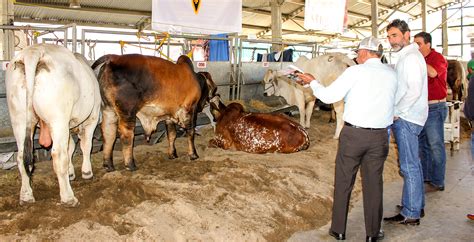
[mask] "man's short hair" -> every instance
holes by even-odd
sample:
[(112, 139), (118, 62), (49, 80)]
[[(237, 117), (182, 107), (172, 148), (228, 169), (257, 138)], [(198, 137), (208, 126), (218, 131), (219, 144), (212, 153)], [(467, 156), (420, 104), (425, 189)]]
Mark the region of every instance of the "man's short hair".
[(381, 45), (380, 44), (379, 49), (378, 51), (367, 50), (370, 52), (376, 55), (380, 58), (382, 57), (383, 53), (383, 46)]
[(408, 25), (404, 20), (396, 19), (395, 19), (386, 27), (387, 33), (391, 28), (395, 28), (399, 29), (402, 33), (403, 34), (407, 33), (405, 32), (410, 32), (410, 29)]
[(421, 32), (417, 33), (414, 37), (415, 38), (419, 38), (419, 37), (423, 38), (425, 44), (429, 43), (431, 46), (432, 42), (432, 38), (431, 34), (430, 34), (426, 32)]

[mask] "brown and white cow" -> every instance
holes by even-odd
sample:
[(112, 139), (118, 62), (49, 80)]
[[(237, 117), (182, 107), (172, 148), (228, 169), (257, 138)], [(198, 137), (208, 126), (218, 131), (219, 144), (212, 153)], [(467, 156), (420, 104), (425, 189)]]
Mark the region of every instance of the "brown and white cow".
[(6, 73), (6, 83), (7, 99), (11, 121), (18, 148), (17, 162), (22, 182), (20, 194), (20, 204), (35, 202), (30, 182), (33, 166), (33, 146), (32, 139), (38, 122), (40, 126), (40, 145), (47, 147), (52, 146), (53, 166), (57, 176), (60, 190), (61, 203), (70, 206), (78, 206), (78, 201), (74, 195), (69, 180), (75, 177), (74, 168), (71, 162), (75, 146), (74, 141), (70, 133), (75, 131), (78, 135), (83, 155), (82, 174), (83, 179), (90, 179), (93, 175), (91, 167), (90, 156), (92, 145), (93, 132), (98, 122), (101, 102), (98, 82), (92, 70), (81, 55), (71, 53), (66, 47), (54, 45), (41, 44), (27, 47), (12, 59)]
[[(194, 144), (194, 137), (197, 114), (203, 107), (209, 96), (211, 85), (206, 82), (213, 82), (204, 74), (198, 74), (194, 72), (191, 60), (186, 56), (180, 56), (176, 64), (158, 57), (131, 54), (129, 55), (107, 55), (100, 58), (92, 65), (93, 69), (100, 68), (98, 77), (102, 95), (103, 105), (102, 109), (103, 119), (101, 126), (103, 141), (104, 166), (108, 172), (115, 170), (112, 158), (112, 150), (116, 137), (117, 127), (120, 134), (124, 161), (126, 169), (133, 171), (136, 167), (133, 156), (133, 144), (135, 124), (138, 116), (148, 140), (156, 129), (158, 122), (165, 120), (169, 144), (168, 153), (170, 160), (177, 157), (176, 149), (174, 144), (176, 137), (175, 122), (187, 131), (188, 143), (188, 154), (191, 160), (198, 158)], [(215, 92), (215, 88), (211, 91)]]
[[(268, 71), (264, 79), (265, 84), (265, 88), (267, 95), (274, 95), (283, 96), (289, 105), (295, 105), (298, 107), (300, 115), (300, 124), (306, 128), (310, 128), (310, 121), (313, 110), (315, 97), (303, 92), (301, 86), (289, 84), (285, 81), (280, 81), (276, 82), (277, 78), (276, 72)], [(295, 63), (295, 65), (305, 72), (313, 75), (325, 86), (329, 85), (350, 66), (355, 65), (355, 62), (345, 55), (341, 53), (332, 53), (319, 56), (312, 59), (309, 59), (302, 55)], [(344, 109), (344, 101), (340, 101), (333, 104), (336, 115), (336, 129), (334, 137), (336, 139), (338, 138), (343, 126), (343, 122), (342, 118)], [(307, 87), (305, 90), (309, 91), (311, 89)]]
[(211, 110), (216, 120), (216, 126), (215, 137), (209, 141), (209, 146), (225, 149), (233, 149), (253, 153), (267, 153), (272, 152), (287, 153), (291, 153), (307, 149), (310, 143), (308, 135), (303, 126), (291, 120), (282, 114), (260, 113), (253, 113), (245, 112), (242, 105), (238, 103), (231, 103), (226, 107), (222, 102), (218, 101), (218, 105), (214, 100), (211, 104)]
[(455, 60), (448, 60), (447, 78), (447, 82), (452, 92), (452, 100), (457, 100), (462, 101), (467, 95), (467, 85), (466, 73), (464, 69), (462, 64), (459, 61)]

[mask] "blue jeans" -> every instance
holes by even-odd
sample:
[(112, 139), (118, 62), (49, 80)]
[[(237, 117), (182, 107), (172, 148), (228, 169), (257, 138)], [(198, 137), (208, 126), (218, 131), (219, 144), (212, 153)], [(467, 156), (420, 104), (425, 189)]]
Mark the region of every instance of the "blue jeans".
[(398, 147), (399, 154), (400, 170), (403, 176), (404, 180), (402, 196), (402, 204), (403, 208), (400, 213), (407, 218), (416, 219), (420, 218), (421, 209), (424, 208), (424, 195), (423, 174), (419, 156), (418, 136), (423, 128), (424, 127), (399, 118), (393, 122), (392, 128)]
[(434, 186), (440, 187), (445, 185), (446, 155), (444, 140), (444, 122), (446, 118), (448, 110), (445, 102), (434, 104), (429, 104), (429, 109), (428, 118), (419, 137), (419, 144), (421, 164), (422, 164), (424, 181), (430, 181)]
[(471, 157), (473, 161), (474, 159), (474, 127), (472, 128), (470, 129), (472, 129), (471, 138)]

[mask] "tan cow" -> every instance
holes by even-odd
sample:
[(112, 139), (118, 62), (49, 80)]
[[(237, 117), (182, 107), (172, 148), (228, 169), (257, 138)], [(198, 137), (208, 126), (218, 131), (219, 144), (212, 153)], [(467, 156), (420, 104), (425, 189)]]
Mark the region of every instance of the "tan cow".
[[(266, 94), (281, 96), (286, 100), (289, 105), (295, 105), (298, 107), (300, 114), (300, 124), (306, 128), (310, 128), (310, 120), (314, 106), (315, 98), (309, 88), (303, 88), (299, 85), (293, 84), (286, 84), (282, 81), (278, 81), (277, 74), (275, 71), (268, 70), (264, 78)], [(309, 59), (302, 55), (295, 63), (295, 65), (305, 72), (314, 75), (324, 86), (328, 86), (349, 67), (356, 64), (353, 60), (341, 53), (331, 53)], [(344, 104), (342, 100), (333, 104), (336, 115), (336, 129), (334, 138), (337, 139), (343, 126), (343, 122), (342, 118), (344, 109)], [(305, 89), (311, 93), (308, 98), (308, 94), (303, 94), (302, 89)]]
[(184, 55), (180, 56), (176, 63), (157, 57), (134, 54), (128, 55), (106, 55), (100, 58), (92, 65), (93, 69), (100, 68), (98, 78), (102, 96), (102, 110), (103, 120), (101, 126), (104, 141), (103, 146), (104, 166), (108, 172), (115, 170), (112, 153), (117, 133), (119, 130), (123, 156), (126, 169), (132, 171), (137, 169), (133, 156), (134, 131), (137, 118), (141, 121), (147, 140), (156, 129), (158, 122), (165, 120), (169, 144), (168, 155), (170, 159), (178, 158), (175, 146), (176, 133), (175, 124), (177, 124), (186, 130), (188, 139), (188, 154), (191, 161), (198, 158), (194, 143), (195, 126), (198, 112), (202, 110), (205, 104), (209, 99), (210, 94), (215, 95), (216, 87), (208, 73), (195, 73), (190, 58)]
[(447, 78), (447, 82), (449, 86), (452, 91), (452, 100), (457, 100), (461, 101), (465, 99), (467, 95), (467, 82), (466, 73), (464, 69), (462, 64), (458, 61), (456, 60), (448, 60)]

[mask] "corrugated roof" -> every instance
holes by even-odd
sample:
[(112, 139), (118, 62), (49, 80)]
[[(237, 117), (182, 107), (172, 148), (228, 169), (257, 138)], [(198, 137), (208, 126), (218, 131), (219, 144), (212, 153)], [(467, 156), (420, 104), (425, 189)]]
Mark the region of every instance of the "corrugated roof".
[[(15, 22), (27, 22), (58, 23), (62, 24), (75, 23), (82, 25), (127, 28), (138, 28), (142, 26), (148, 26), (151, 16), (152, 0), (135, 0), (131, 1), (117, 0), (76, 0), (82, 5), (80, 9), (69, 9), (70, 0), (15, 0), (14, 9)], [(283, 39), (297, 41), (323, 41), (330, 37), (340, 36), (333, 33), (312, 32), (303, 30), (304, 20), (304, 0), (286, 0), (281, 7), (284, 21), (283, 25)], [(243, 0), (243, 12), (242, 17), (243, 35), (265, 33), (261, 38), (271, 38), (271, 9), (269, 0)], [(370, 35), (371, 17), (371, 0), (348, 0), (348, 28), (357, 30), (358, 34), (366, 33)], [(421, 8), (418, 0), (378, 0), (379, 10), (379, 21), (383, 20), (395, 10), (408, 13), (413, 18), (420, 18)], [(448, 4), (464, 2), (460, 0), (431, 0), (427, 2), (428, 12), (437, 11)]]

